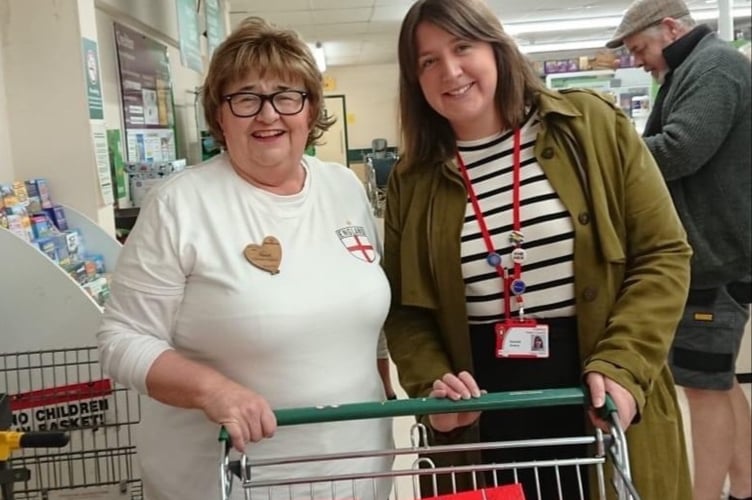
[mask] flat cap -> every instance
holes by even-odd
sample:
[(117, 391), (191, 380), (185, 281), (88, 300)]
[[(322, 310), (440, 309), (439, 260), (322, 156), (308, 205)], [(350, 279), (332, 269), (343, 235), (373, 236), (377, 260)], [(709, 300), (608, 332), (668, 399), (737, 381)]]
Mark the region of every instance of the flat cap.
[(613, 35), (611, 40), (606, 43), (606, 47), (613, 49), (622, 46), (624, 38), (628, 37), (658, 23), (663, 19), (667, 17), (674, 18), (678, 18), (686, 16), (690, 14), (688, 7), (683, 0), (636, 0), (629, 6), (624, 15), (620, 24)]

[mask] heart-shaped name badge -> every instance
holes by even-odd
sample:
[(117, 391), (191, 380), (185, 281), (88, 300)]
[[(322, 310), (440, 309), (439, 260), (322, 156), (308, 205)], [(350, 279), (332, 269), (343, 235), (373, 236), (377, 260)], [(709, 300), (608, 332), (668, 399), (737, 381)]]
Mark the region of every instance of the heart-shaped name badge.
[(279, 273), (282, 255), (282, 250), (279, 240), (273, 236), (266, 236), (263, 240), (261, 245), (255, 244), (250, 244), (246, 246), (243, 253), (248, 262), (259, 269), (266, 271), (273, 275)]

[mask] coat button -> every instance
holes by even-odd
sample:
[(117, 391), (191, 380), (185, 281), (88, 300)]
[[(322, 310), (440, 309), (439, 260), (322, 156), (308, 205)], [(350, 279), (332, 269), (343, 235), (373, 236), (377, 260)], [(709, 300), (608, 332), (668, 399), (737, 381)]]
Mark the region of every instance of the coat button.
[(596, 288), (592, 287), (587, 287), (583, 290), (582, 294), (582, 298), (587, 302), (592, 302), (596, 298), (598, 293)]
[(542, 152), (542, 157), (545, 159), (552, 159), (554, 156), (554, 152), (553, 148), (549, 147), (546, 147)]
[(580, 224), (585, 225), (589, 224), (590, 220), (590, 217), (588, 212), (581, 212), (578, 216), (578, 220)]

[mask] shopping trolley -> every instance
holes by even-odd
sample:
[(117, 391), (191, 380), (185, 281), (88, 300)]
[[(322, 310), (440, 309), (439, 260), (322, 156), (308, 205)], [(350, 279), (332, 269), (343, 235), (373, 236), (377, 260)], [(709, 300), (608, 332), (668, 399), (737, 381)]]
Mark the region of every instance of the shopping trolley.
[[(471, 498), (468, 494), (457, 491), (455, 478), (461, 474), (471, 474), (473, 490), (479, 495), (472, 498), (523, 498), (520, 489), (518, 496), (495, 497), (490, 493), (500, 487), (496, 478), (499, 471), (511, 471), (516, 479), (519, 470), (533, 471), (537, 482), (542, 469), (553, 469), (558, 482), (559, 472), (566, 468), (574, 468), (578, 479), (581, 499), (589, 487), (589, 477), (593, 474), (598, 498), (607, 499), (606, 465), (608, 460), (614, 471), (610, 483), (614, 496), (620, 500), (640, 500), (631, 480), (626, 438), (618, 420), (614, 403), (608, 398), (600, 416), (610, 424), (608, 434), (596, 429), (593, 435), (558, 438), (435, 446), (427, 446), (427, 430), (420, 424), (412, 425), (411, 447), (397, 449), (290, 457), (252, 461), (244, 454), (234, 461), (230, 456), (232, 446), (225, 430), (220, 430), (221, 457), (219, 471), (219, 483), (222, 500), (229, 500), (234, 482), (239, 481), (246, 500), (250, 500), (254, 490), (254, 498), (278, 498), (322, 500), (321, 492), (307, 497), (306, 491), (313, 492), (313, 484), (331, 490), (331, 498), (342, 498), (343, 487), (355, 491), (358, 482), (388, 479), (395, 481), (389, 500), (431, 498)], [(423, 398), (278, 410), (274, 412), (279, 426), (352, 420), (473, 411), (502, 410), (588, 404), (585, 390), (578, 388), (492, 393), (468, 400), (453, 401), (445, 399)], [(293, 464), (300, 465), (316, 461), (349, 460), (367, 457), (417, 455), (522, 447), (538, 449), (553, 446), (579, 446), (586, 445), (594, 452), (585, 457), (447, 467), (437, 467), (427, 458), (416, 458), (410, 467), (370, 473), (303, 477), (271, 481), (254, 480), (253, 471), (259, 468)], [(454, 495), (438, 497), (437, 479), (441, 476), (450, 478)], [(433, 487), (433, 492), (420, 491), (418, 481), (426, 476)], [(541, 496), (541, 487), (537, 483), (537, 500), (552, 500)], [(557, 495), (562, 498), (560, 482)], [(409, 486), (404, 487), (405, 477)]]
[[(10, 468), (10, 456), (13, 451), (23, 448), (59, 448), (68, 444), (69, 438), (66, 433), (60, 432), (48, 431), (18, 432), (6, 430), (0, 430), (0, 500), (14, 500), (14, 483), (29, 480), (31, 472), (25, 468)], [(10, 421), (10, 407), (6, 394), (0, 394), (0, 429), (8, 429)]]
[(27, 433), (39, 431), (64, 431), (69, 438), (69, 444), (63, 449), (19, 449), (13, 456), (14, 467), (32, 470), (31, 477), (15, 483), (14, 493), (17, 500), (36, 500), (70, 498), (91, 498), (95, 493), (125, 500), (142, 500), (143, 495), (136, 455), (134, 430), (141, 417), (140, 395), (109, 379), (102, 370), (96, 346), (19, 352), (0, 352), (0, 394), (7, 394), (6, 402), (10, 412), (0, 419), (0, 429)]

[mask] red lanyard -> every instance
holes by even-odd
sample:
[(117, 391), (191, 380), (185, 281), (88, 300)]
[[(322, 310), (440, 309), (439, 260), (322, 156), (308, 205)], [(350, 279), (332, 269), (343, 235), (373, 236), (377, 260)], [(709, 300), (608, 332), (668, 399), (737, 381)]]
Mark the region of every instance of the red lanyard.
[[(464, 181), (488, 254), (487, 260), (496, 270), (502, 281), (502, 293), (504, 302), (505, 316), (507, 320), (511, 320), (511, 304), (510, 295), (513, 285), (520, 286), (514, 294), (520, 307), (520, 315), (522, 315), (522, 309), (524, 285), (521, 280), (522, 270), (521, 262), (525, 258), (513, 258), (513, 277), (509, 276), (498, 255), (495, 248), (476, 194), (464, 163), (458, 151), (456, 155), (459, 169)], [(520, 213), (520, 172), (521, 166), (520, 157), (521, 141), (519, 128), (514, 133), (513, 164), (513, 232), (511, 237), (514, 247), (514, 251), (523, 252), (521, 247), (522, 239)], [(495, 255), (497, 262), (492, 265), (492, 259)]]

